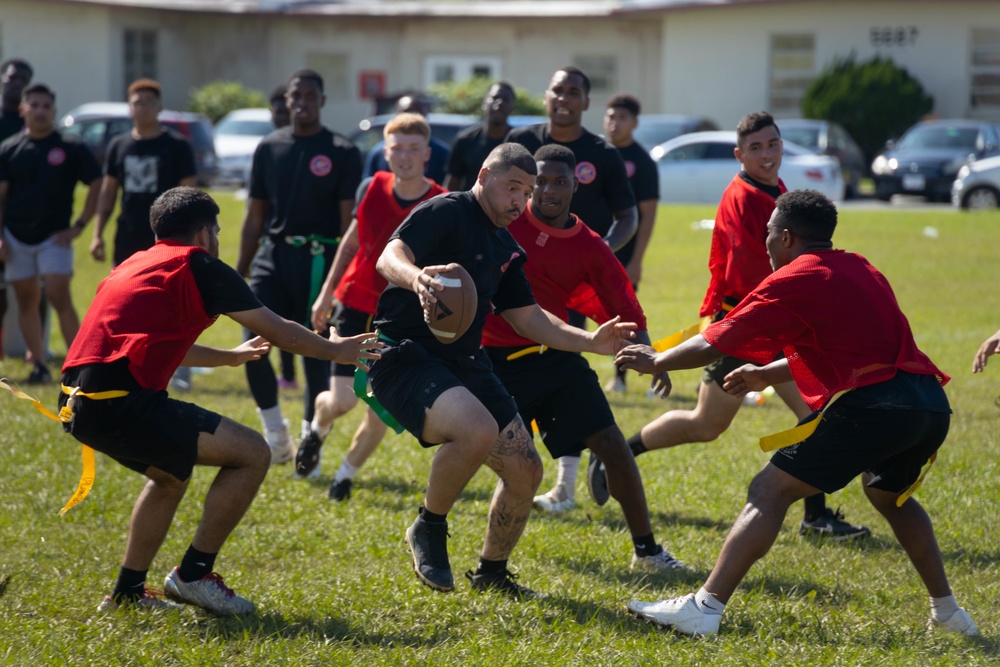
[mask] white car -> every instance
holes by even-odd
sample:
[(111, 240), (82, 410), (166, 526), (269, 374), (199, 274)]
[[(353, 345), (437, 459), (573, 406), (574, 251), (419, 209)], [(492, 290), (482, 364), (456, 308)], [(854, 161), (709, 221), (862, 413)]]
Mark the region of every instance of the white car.
[[(667, 203), (697, 203), (718, 204), (725, 189), (739, 170), (740, 166), (733, 153), (736, 143), (736, 131), (713, 131), (684, 134), (651, 149), (650, 154), (657, 163), (659, 177), (660, 201)], [(794, 143), (784, 141), (784, 154), (779, 175), (789, 190), (802, 189), (817, 190), (835, 202), (844, 200), (845, 188), (839, 161), (833, 157), (816, 154)]]
[(214, 146), (220, 169), (217, 183), (243, 185), (248, 178), (254, 152), (258, 143), (275, 129), (271, 117), (270, 109), (264, 108), (236, 109), (223, 117), (216, 126), (214, 132)]
[(1000, 156), (975, 161), (961, 168), (952, 186), (952, 205), (965, 209), (996, 209), (1000, 204)]

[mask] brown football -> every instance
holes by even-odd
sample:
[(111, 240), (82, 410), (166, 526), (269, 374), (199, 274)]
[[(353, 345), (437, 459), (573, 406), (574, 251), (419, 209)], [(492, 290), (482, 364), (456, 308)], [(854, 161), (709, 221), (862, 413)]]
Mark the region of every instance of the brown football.
[(425, 319), (432, 334), (443, 344), (453, 343), (465, 333), (475, 318), (478, 304), (478, 297), (475, 285), (469, 273), (460, 265), (455, 268), (437, 274), (436, 279), (444, 285), (444, 289), (435, 291), (436, 302), (425, 313)]

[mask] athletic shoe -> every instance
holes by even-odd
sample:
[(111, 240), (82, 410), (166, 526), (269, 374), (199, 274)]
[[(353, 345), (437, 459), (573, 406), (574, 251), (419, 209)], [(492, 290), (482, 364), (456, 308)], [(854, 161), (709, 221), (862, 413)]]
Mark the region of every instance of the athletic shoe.
[(225, 585), (221, 576), (213, 572), (196, 581), (190, 582), (183, 582), (178, 575), (179, 569), (175, 567), (166, 578), (164, 585), (164, 590), (167, 597), (175, 602), (197, 606), (219, 616), (227, 616), (247, 614), (255, 611), (255, 605), (247, 599), (235, 594), (233, 590)]
[(353, 479), (344, 479), (339, 482), (335, 480), (331, 484), (328, 491), (328, 495), (330, 499), (338, 501), (345, 501), (350, 499), (353, 486)]
[(574, 498), (563, 497), (563, 491), (561, 487), (557, 487), (544, 494), (533, 497), (533, 503), (535, 507), (549, 513), (561, 513), (574, 507), (575, 503)]
[(721, 615), (706, 614), (697, 607), (694, 593), (682, 597), (653, 602), (630, 601), (627, 606), (628, 610), (640, 618), (660, 627), (690, 636), (704, 636), (717, 634), (720, 626)]
[(947, 621), (941, 621), (931, 617), (928, 622), (928, 630), (933, 630), (941, 628), (969, 636), (977, 636), (980, 634), (976, 625), (968, 613), (964, 608), (958, 608)]
[(801, 520), (799, 532), (800, 536), (817, 536), (839, 542), (870, 536), (870, 529), (862, 525), (853, 525), (843, 521), (844, 516), (839, 510), (835, 511), (825, 508), (824, 513), (812, 521)]
[(24, 382), (26, 384), (47, 384), (52, 382), (52, 378), (51, 373), (47, 366), (43, 364), (35, 364), (31, 372)]
[(168, 600), (162, 599), (163, 592), (155, 589), (145, 588), (142, 596), (135, 599), (124, 599), (120, 602), (115, 601), (111, 596), (106, 596), (96, 610), (102, 613), (118, 611), (120, 609), (153, 610), (174, 611), (182, 609), (182, 605), (177, 604)]
[(606, 383), (603, 388), (606, 393), (626, 393), (626, 382), (621, 378), (616, 376), (615, 378)]
[(653, 555), (643, 556), (633, 553), (630, 569), (634, 571), (659, 572), (673, 570), (686, 571), (690, 572), (691, 570), (688, 566), (674, 557), (661, 547), (659, 553)]
[(447, 522), (428, 522), (420, 516), (409, 526), (404, 536), (411, 552), (414, 572), (419, 579), (430, 588), (448, 593), (454, 589), (454, 582), (447, 551)]
[(598, 506), (602, 506), (606, 504), (610, 498), (605, 469), (603, 462), (591, 451), (589, 461), (587, 472), (587, 484), (590, 495)]
[(478, 592), (489, 591), (500, 592), (517, 601), (545, 597), (540, 594), (516, 582), (518, 576), (506, 569), (501, 571), (484, 573), (476, 572), (470, 570), (465, 573), (471, 584), (472, 589)]
[(295, 456), (295, 473), (297, 478), (304, 479), (315, 479), (319, 477), (320, 473), (320, 463), (323, 441), (318, 434), (311, 430), (308, 433), (301, 441)]
[(282, 464), (292, 460), (295, 450), (294, 445), (288, 427), (288, 420), (284, 420), (283, 428), (276, 430), (271, 430), (265, 429), (264, 434), (265, 439), (271, 451), (271, 465)]

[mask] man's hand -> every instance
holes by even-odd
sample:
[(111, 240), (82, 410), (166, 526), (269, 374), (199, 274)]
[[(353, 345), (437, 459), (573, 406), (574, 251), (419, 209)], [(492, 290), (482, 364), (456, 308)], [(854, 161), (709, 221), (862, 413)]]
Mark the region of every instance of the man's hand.
[(330, 326), (329, 330), (330, 336), (330, 342), (343, 349), (331, 360), (337, 363), (344, 364), (352, 364), (359, 368), (367, 370), (368, 366), (365, 360), (376, 360), (382, 355), (378, 350), (384, 346), (373, 333), (366, 333), (346, 338), (339, 337), (334, 326)]
[(228, 365), (233, 366), (239, 366), (251, 361), (257, 361), (269, 352), (271, 346), (269, 342), (259, 335), (248, 340), (231, 350), (234, 355), (231, 361)]
[(632, 322), (621, 322), (619, 315), (599, 327), (594, 333), (592, 338), (593, 352), (600, 354), (615, 354), (631, 342), (635, 337), (636, 324)]
[(634, 370), (640, 373), (653, 374), (659, 372), (655, 364), (657, 353), (655, 349), (647, 345), (629, 345), (617, 352), (614, 363), (626, 369)]
[(425, 320), (429, 315), (431, 306), (438, 301), (434, 294), (435, 290), (444, 290), (444, 285), (436, 279), (438, 274), (458, 267), (459, 265), (455, 263), (450, 263), (446, 265), (433, 265), (424, 267), (414, 278), (410, 288), (417, 294), (422, 308), (425, 314)]
[(94, 237), (90, 245), (90, 253), (93, 259), (98, 262), (104, 262), (106, 258), (105, 247), (103, 239), (99, 237)]
[(751, 391), (761, 391), (771, 385), (766, 376), (767, 371), (762, 367), (751, 364), (746, 364), (730, 372), (724, 377), (723, 389), (733, 396), (742, 396)]
[(653, 394), (663, 399), (667, 398), (670, 394), (672, 390), (672, 383), (667, 372), (662, 370), (661, 372), (657, 372), (652, 375), (651, 390)]
[(2, 232), (0, 232), (0, 262), (5, 262), (9, 260), (9, 247), (4, 241), (2, 236)]
[(641, 261), (637, 261), (636, 259), (632, 259), (625, 268), (630, 282), (634, 288), (638, 288), (642, 275), (642, 268)]
[(51, 235), (56, 245), (67, 246), (69, 245), (82, 233), (83, 227), (78, 225), (74, 225), (69, 228), (55, 233)]
[(972, 369), (973, 373), (979, 373), (983, 371), (987, 364), (988, 357), (992, 355), (997, 354), (1000, 349), (1000, 330), (999, 330), (984, 341), (977, 352), (973, 360), (973, 364)]
[(326, 328), (333, 311), (334, 303), (320, 294), (312, 305), (310, 321), (315, 332), (321, 332)]

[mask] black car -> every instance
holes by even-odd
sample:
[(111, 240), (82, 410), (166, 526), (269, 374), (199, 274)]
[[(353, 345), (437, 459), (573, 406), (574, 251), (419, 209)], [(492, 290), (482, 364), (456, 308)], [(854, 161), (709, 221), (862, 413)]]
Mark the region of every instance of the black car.
[(910, 194), (926, 196), (929, 200), (950, 201), (953, 182), (962, 167), (976, 160), (1000, 154), (1000, 133), (995, 125), (980, 121), (958, 119), (926, 121), (913, 126), (896, 142), (889, 142), (884, 152), (874, 159), (872, 166), (876, 198), (887, 202), (894, 194)]
[(850, 198), (857, 196), (860, 182), (867, 172), (867, 162), (862, 151), (851, 136), (838, 124), (831, 121), (812, 119), (781, 119), (777, 121), (782, 138), (804, 147), (816, 153), (834, 157), (840, 162), (845, 186), (845, 197)]

